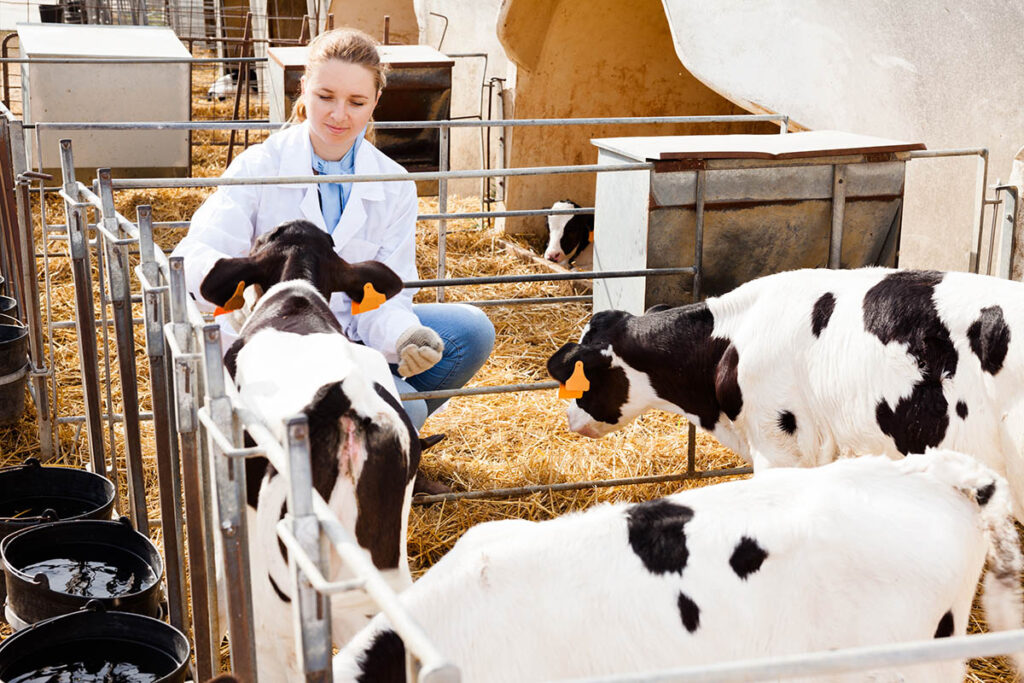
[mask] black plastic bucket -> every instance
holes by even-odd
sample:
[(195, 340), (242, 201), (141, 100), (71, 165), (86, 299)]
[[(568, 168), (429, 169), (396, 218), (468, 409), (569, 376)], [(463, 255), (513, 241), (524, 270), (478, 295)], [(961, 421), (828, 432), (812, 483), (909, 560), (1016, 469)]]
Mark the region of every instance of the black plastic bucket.
[[(0, 679), (6, 683), (27, 683), (36, 681), (65, 680), (87, 683), (115, 680), (126, 682), (182, 683), (186, 680), (190, 651), (188, 640), (179, 630), (159, 620), (140, 615), (120, 612), (107, 612), (97, 603), (92, 603), (84, 610), (39, 622), (14, 634), (0, 644)], [(68, 679), (57, 678), (64, 673)]]
[[(0, 541), (18, 531), (47, 522), (77, 519), (109, 519), (115, 502), (115, 487), (107, 478), (87, 471), (61, 467), (43, 467), (36, 458), (28, 458), (23, 465), (0, 469)], [(7, 596), (2, 561), (0, 558), (0, 622), (4, 621), (2, 608)]]
[(0, 313), (12, 316), (12, 317), (16, 316), (17, 301), (13, 297), (2, 295), (0, 295)]
[(30, 366), (27, 351), (27, 342), (28, 328), (12, 316), (0, 314), (0, 424), (9, 424), (19, 420), (25, 408), (25, 386)]
[(120, 521), (78, 520), (41, 524), (8, 536), (0, 545), (0, 555), (5, 567), (7, 592), (6, 617), (15, 628), (78, 610), (96, 599), (108, 609), (159, 618), (161, 598), (160, 582), (163, 576), (163, 563), (158, 551), (149, 539), (133, 529), (128, 519), (122, 517)]

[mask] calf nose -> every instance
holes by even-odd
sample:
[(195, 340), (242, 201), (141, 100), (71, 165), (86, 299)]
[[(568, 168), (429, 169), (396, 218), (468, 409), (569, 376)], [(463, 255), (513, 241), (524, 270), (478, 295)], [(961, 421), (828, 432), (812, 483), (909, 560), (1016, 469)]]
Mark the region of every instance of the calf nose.
[(560, 261), (564, 256), (564, 254), (560, 252), (547, 252), (545, 255), (546, 258), (551, 261), (556, 263)]

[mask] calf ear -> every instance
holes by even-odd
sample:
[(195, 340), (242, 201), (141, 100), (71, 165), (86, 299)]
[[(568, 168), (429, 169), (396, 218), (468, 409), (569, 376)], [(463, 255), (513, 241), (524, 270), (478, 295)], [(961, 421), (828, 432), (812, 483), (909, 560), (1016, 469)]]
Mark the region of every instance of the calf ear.
[(264, 269), (251, 257), (240, 258), (223, 258), (217, 261), (205, 277), (200, 286), (200, 294), (208, 301), (218, 306), (223, 306), (234, 294), (239, 283), (244, 281), (247, 285), (264, 281)]
[(331, 280), (331, 292), (341, 291), (348, 295), (353, 301), (362, 302), (364, 291), (364, 286), (367, 282), (371, 283), (376, 291), (384, 295), (389, 299), (402, 291), (403, 285), (401, 278), (391, 269), (384, 264), (376, 261), (367, 261), (350, 264), (339, 258), (333, 269)]
[(593, 377), (593, 372), (610, 366), (611, 358), (602, 352), (600, 347), (570, 342), (564, 345), (549, 358), (547, 365), (548, 372), (552, 377), (560, 382), (565, 383), (573, 373), (577, 361), (583, 361), (584, 374), (588, 377)]

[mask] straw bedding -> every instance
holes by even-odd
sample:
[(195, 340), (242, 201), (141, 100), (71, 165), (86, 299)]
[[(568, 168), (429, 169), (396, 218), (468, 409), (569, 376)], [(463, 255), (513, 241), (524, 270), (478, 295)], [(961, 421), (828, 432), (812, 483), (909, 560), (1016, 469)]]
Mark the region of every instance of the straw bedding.
[[(687, 428), (685, 419), (664, 413), (648, 413), (620, 432), (598, 440), (577, 436), (565, 428), (564, 405), (551, 390), (453, 399), (444, 410), (428, 418), (423, 434), (445, 433), (448, 438), (424, 454), (424, 471), (460, 491), (674, 473), (686, 470)], [(438, 560), (472, 524), (507, 518), (542, 520), (604, 502), (647, 500), (690, 486), (716, 482), (716, 480), (534, 494), (505, 500), (449, 502), (411, 509), (408, 554), (416, 576)], [(477, 386), (548, 381), (544, 365), (548, 356), (566, 341), (575, 340), (590, 314), (586, 304), (485, 307), (498, 333), (494, 353), (471, 384)], [(540, 266), (523, 262), (502, 248), (499, 233), (473, 220), (449, 222), (447, 276), (467, 276), (539, 272)], [(152, 204), (155, 220), (188, 220), (211, 189), (132, 190), (116, 194), (119, 212), (134, 220), (137, 205)], [(75, 330), (56, 330), (52, 338), (59, 416), (85, 414)], [(572, 295), (569, 283), (519, 283), (446, 288), (446, 301)], [(0, 428), (0, 466), (15, 465), (38, 450), (36, 418), (30, 408), (17, 424)], [(227, 146), (227, 132), (194, 132), (193, 176), (216, 176), (223, 170)], [(69, 258), (50, 259), (52, 320), (71, 320), (75, 315)], [(61, 425), (57, 431), (62, 454), (55, 464), (84, 467), (88, 454), (83, 425)], [(150, 518), (160, 517), (152, 422), (142, 423), (142, 447)], [(704, 470), (741, 466), (743, 461), (706, 434), (698, 434), (697, 467)], [(417, 229), (420, 277), (437, 276), (437, 228), (435, 222), (421, 222)], [(200, 100), (214, 74), (197, 70), (194, 90), (195, 118), (230, 118), (230, 103), (207, 103)], [(141, 410), (151, 410), (144, 329), (136, 328), (136, 362)], [(968, 681), (1013, 681), (1002, 659), (972, 661)], [(123, 413), (112, 330), (109, 352), (100, 338), (100, 369), (111, 363), (114, 410)], [(123, 486), (126, 478), (123, 431), (119, 424), (112, 434)], [(160, 246), (168, 252), (184, 232), (161, 228), (155, 235)], [(52, 197), (47, 202), (47, 223), (64, 223), (63, 207)], [(478, 197), (449, 202), (449, 211), (479, 210)], [(436, 198), (420, 198), (420, 213), (436, 212)], [(50, 241), (49, 252), (66, 253), (66, 243)], [(417, 293), (417, 302), (434, 301), (432, 290)], [(980, 628), (977, 609), (972, 617), (972, 632)], [(95, 256), (93, 264), (94, 290), (98, 291)], [(134, 316), (142, 317), (141, 303), (134, 305)], [(151, 535), (161, 548), (159, 529)]]

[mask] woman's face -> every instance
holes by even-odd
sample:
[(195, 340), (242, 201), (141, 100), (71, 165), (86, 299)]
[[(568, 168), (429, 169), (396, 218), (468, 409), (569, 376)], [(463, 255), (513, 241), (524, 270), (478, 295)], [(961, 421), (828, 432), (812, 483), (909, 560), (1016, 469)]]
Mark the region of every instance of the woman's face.
[(379, 97), (376, 87), (374, 73), (366, 67), (336, 59), (329, 59), (312, 68), (311, 72), (302, 79), (302, 95), (305, 99), (307, 119), (310, 123), (311, 140), (316, 154), (327, 161), (339, 160), (351, 147), (356, 138), (368, 124)]

